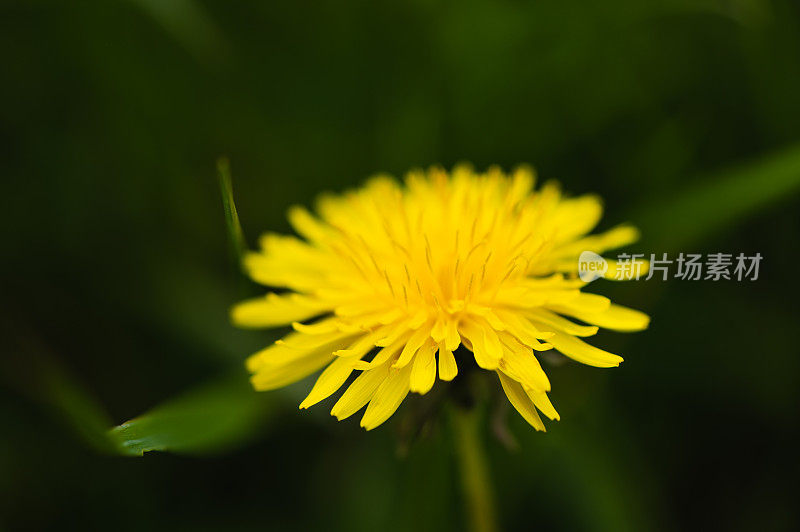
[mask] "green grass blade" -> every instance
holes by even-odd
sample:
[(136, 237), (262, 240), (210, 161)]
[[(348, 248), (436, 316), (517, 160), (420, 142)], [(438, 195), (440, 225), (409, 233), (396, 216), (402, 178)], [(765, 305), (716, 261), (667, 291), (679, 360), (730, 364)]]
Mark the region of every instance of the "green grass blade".
[[(90, 447), (101, 453), (115, 454), (119, 451), (116, 441), (108, 437), (107, 431), (111, 423), (111, 418), (97, 399), (72, 373), (59, 359), (57, 355), (39, 338), (35, 332), (20, 324), (11, 322), (13, 329), (0, 328), (4, 338), (10, 337), (10, 348), (6, 356), (0, 359), (0, 376), (14, 376), (7, 381), (12, 390), (40, 405), (55, 419), (58, 424), (65, 427), (75, 436)], [(2, 378), (0, 384), (5, 384)]]
[(193, 0), (133, 0), (139, 6), (164, 28), (164, 30), (198, 59), (207, 63), (216, 63), (227, 55), (228, 46), (220, 30), (209, 13), (204, 7)]
[(671, 251), (684, 250), (727, 228), (732, 228), (754, 213), (792, 196), (800, 189), (800, 145), (747, 165), (724, 172), (670, 198), (653, 204), (631, 217), (641, 229), (647, 244), (656, 251)]
[(111, 419), (98, 401), (92, 396), (62, 368), (52, 362), (43, 372), (41, 376), (44, 393), (44, 397), (50, 403), (60, 420), (65, 423), (74, 431), (77, 436), (92, 448), (102, 453), (117, 454), (120, 450), (116, 441), (106, 435), (107, 427), (111, 425)]
[(238, 265), (242, 268), (243, 262), (243, 257), (246, 247), (246, 243), (239, 219), (233, 196), (232, 181), (230, 169), (230, 165), (228, 159), (223, 157), (217, 160), (217, 170), (225, 215), (228, 232), (231, 243), (233, 255)]
[(240, 375), (231, 378), (202, 387), (174, 400), (165, 403), (142, 415), (111, 429), (108, 434), (120, 447), (122, 454), (133, 456), (141, 456), (148, 451), (167, 451), (192, 454), (203, 454), (221, 452), (250, 439), (271, 415), (271, 395), (254, 393), (247, 379)]

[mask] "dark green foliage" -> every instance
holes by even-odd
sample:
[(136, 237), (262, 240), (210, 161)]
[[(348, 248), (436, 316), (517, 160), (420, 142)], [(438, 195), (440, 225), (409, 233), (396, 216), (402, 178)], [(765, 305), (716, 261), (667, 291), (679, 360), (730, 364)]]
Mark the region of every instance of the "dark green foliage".
[(310, 204), (318, 192), (355, 186), (373, 172), (470, 160), (478, 167), (532, 163), (543, 180), (556, 178), (572, 193), (597, 192), (608, 205), (602, 229), (627, 221), (640, 225), (644, 239), (630, 251), (763, 254), (761, 277), (756, 283), (675, 281), (621, 284), (599, 281), (590, 288), (653, 315), (651, 330), (633, 335), (602, 333), (592, 342), (626, 358), (621, 368), (601, 371), (571, 363), (548, 369), (561, 421), (536, 434), (510, 411), (509, 425), (521, 448), (512, 453), (486, 433), (500, 520), (508, 530), (797, 529), (797, 455), (800, 366), (796, 346), (797, 304), (791, 296), (800, 255), (797, 208), (800, 162), (800, 10), (794, 0), (580, 1), (237, 2), (210, 0), (69, 1), (9, 1), (0, 5), (0, 168), (4, 178), (0, 316), (7, 347), (0, 361), (0, 529), (459, 530), (465, 524), (448, 425), (434, 418), (398, 458), (395, 433), (409, 434), (402, 417), (366, 435), (355, 418), (339, 424), (327, 414), (333, 399), (307, 411), (295, 410), (310, 383), (266, 394), (251, 393), (241, 363), (281, 332), (236, 331), (228, 324), (228, 306), (261, 290), (245, 282), (228, 255), (231, 242), (236, 256), (264, 230), (286, 232), (285, 210), (294, 203)]

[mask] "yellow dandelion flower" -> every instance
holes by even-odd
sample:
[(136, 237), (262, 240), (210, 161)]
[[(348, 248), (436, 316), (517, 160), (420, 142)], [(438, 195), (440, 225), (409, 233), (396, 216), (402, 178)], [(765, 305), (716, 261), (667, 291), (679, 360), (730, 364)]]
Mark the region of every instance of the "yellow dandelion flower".
[(301, 238), (268, 233), (260, 239), (260, 250), (245, 256), (245, 267), (254, 281), (283, 291), (240, 303), (231, 310), (234, 323), (246, 327), (273, 327), (291, 324), (293, 332), (247, 359), (255, 389), (271, 390), (297, 381), (325, 367), (299, 408), (308, 408), (335, 393), (355, 371), (357, 376), (331, 409), (340, 421), (367, 407), (360, 425), (370, 431), (391, 417), (409, 392), (427, 394), (438, 379), (450, 382), (471, 356), (480, 368), (496, 373), (511, 404), (536, 429), (545, 430), (537, 410), (552, 420), (560, 418), (547, 396), (551, 385), (535, 354), (553, 348), (576, 361), (598, 367), (617, 367), (623, 358), (585, 343), (581, 338), (595, 334), (600, 327), (621, 331), (646, 329), (649, 320), (646, 314), (610, 303), (608, 298), (580, 291), (585, 284), (576, 277), (580, 252), (587, 250), (598, 253), (633, 242), (638, 235), (634, 227), (621, 226), (599, 235), (587, 236), (601, 218), (602, 204), (596, 196), (565, 198), (554, 182), (535, 192), (533, 172), (523, 167), (508, 176), (495, 167), (480, 175), (464, 165), (449, 173), (439, 168), (408, 173), (404, 186), (387, 176), (374, 177), (361, 189), (320, 198), (314, 215), (300, 206), (290, 209), (289, 221)]

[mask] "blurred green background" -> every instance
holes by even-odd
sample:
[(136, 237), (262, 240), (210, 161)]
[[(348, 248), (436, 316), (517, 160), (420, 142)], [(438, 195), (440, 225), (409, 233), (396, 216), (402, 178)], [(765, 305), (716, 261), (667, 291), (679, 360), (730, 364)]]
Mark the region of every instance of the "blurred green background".
[[(800, 159), (800, 4), (791, 0), (544, 1), (268, 2), (171, 0), (45, 2), (20, 0), (0, 2), (0, 169), (3, 175), (1, 302), (3, 351), (0, 373), (0, 529), (239, 530), (459, 530), (466, 525), (448, 426), (435, 420), (413, 439), (401, 415), (379, 430), (364, 434), (355, 417), (340, 424), (327, 415), (331, 400), (308, 412), (295, 409), (310, 382), (269, 394), (250, 393), (241, 363), (247, 355), (277, 337), (278, 332), (236, 331), (227, 322), (228, 305), (260, 290), (241, 278), (232, 262), (215, 169), (218, 156), (230, 157), (238, 211), (250, 245), (263, 230), (289, 231), (284, 212), (293, 203), (310, 203), (317, 192), (356, 186), (371, 173), (468, 160), (478, 166), (532, 163), (543, 179), (557, 178), (573, 193), (598, 192), (608, 204), (602, 228), (632, 220), (645, 232), (635, 251), (763, 254), (758, 282), (598, 282), (590, 288), (653, 315), (651, 330), (633, 335), (601, 333), (594, 343), (626, 357), (620, 369), (600, 370), (569, 363), (548, 368), (562, 420), (535, 434), (515, 413), (508, 419), (520, 449), (511, 452), (486, 433), (500, 522), (506, 529), (625, 530), (797, 530), (800, 361), (797, 348), (798, 300), (792, 288), (798, 262)], [(105, 430), (167, 402), (141, 423), (106, 436)], [(114, 456), (118, 440), (128, 452), (167, 447), (177, 452), (152, 452), (138, 458)]]

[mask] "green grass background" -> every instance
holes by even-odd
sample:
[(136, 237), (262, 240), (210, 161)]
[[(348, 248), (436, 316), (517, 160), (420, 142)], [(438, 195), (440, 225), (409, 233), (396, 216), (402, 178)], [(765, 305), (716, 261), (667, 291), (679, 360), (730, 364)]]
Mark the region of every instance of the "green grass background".
[[(512, 453), (486, 434), (500, 521), (507, 530), (797, 530), (800, 367), (797, 344), (798, 189), (800, 185), (800, 6), (792, 0), (543, 1), (265, 2), (195, 0), (7, 1), (0, 2), (0, 171), (3, 177), (0, 282), (3, 351), (0, 372), (0, 529), (157, 530), (460, 530), (466, 525), (448, 427), (434, 419), (419, 438), (410, 438), (401, 417), (371, 434), (327, 416), (332, 400), (309, 412), (295, 410), (310, 383), (269, 394), (251, 394), (241, 364), (247, 355), (277, 337), (278, 332), (235, 331), (227, 322), (228, 305), (260, 290), (242, 279), (232, 260), (215, 168), (218, 156), (230, 158), (238, 214), (250, 246), (263, 230), (289, 231), (284, 212), (293, 203), (309, 204), (317, 192), (356, 186), (372, 173), (469, 160), (479, 167), (532, 163), (543, 178), (558, 178), (569, 192), (598, 192), (608, 205), (602, 228), (630, 220), (643, 228), (640, 252), (761, 253), (764, 257), (758, 282), (598, 282), (590, 288), (653, 315), (651, 330), (633, 335), (601, 333), (594, 343), (626, 357), (620, 369), (600, 370), (571, 363), (548, 368), (562, 420), (540, 435), (512, 415), (509, 424), (521, 447)], [(153, 414), (108, 433), (108, 429), (148, 411)], [(117, 454), (169, 448), (132, 459)]]

